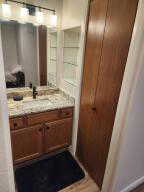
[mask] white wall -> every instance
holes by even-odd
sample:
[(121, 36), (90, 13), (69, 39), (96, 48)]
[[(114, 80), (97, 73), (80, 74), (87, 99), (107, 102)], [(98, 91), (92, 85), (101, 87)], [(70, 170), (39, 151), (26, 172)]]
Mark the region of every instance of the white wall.
[[(122, 191), (124, 189), (134, 182), (144, 182), (144, 39), (143, 37), (140, 42), (143, 43), (141, 47), (141, 54), (142, 54), (139, 62), (142, 64), (140, 68), (138, 73), (136, 85), (133, 89), (132, 97), (131, 99), (128, 113), (123, 134), (122, 145), (121, 144), (119, 159), (117, 167), (117, 172), (116, 183), (114, 188), (116, 192)], [(143, 35), (144, 33), (144, 27), (141, 25), (143, 29)], [(144, 2), (143, 5), (144, 7)]]
[(126, 192), (131, 190), (138, 185), (144, 181), (144, 115), (143, 117), (144, 111), (144, 63), (144, 8), (144, 1), (140, 0), (137, 15), (131, 44), (128, 58), (122, 86), (118, 108), (115, 121), (110, 150), (104, 182), (103, 187), (103, 192)]
[(62, 22), (62, 29), (75, 27), (79, 26), (84, 23), (85, 10), (87, 6), (87, 0), (63, 0), (63, 5)]
[(0, 27), (0, 192), (15, 192), (14, 179), (13, 175), (12, 158), (11, 150), (10, 137), (10, 131), (8, 117), (7, 99), (6, 95), (5, 82), (4, 70), (4, 66), (2, 54), (1, 29)]
[[(81, 33), (80, 42), (79, 47), (80, 45), (80, 51), (78, 59), (77, 77), (77, 85), (73, 85), (67, 82), (63, 79), (63, 70), (62, 72), (63, 66), (63, 59), (61, 55), (60, 59), (61, 63), (59, 64), (59, 68), (62, 68), (59, 70), (60, 74), (60, 80), (59, 87), (71, 96), (73, 96), (75, 99), (75, 107), (73, 124), (72, 143), (72, 151), (74, 155), (76, 151), (77, 135), (78, 127), (79, 109), (80, 101), (81, 85), (82, 73), (83, 65), (84, 45), (85, 38), (86, 24), (86, 20), (88, 4), (89, 0), (63, 0), (62, 19), (62, 24), (61, 26), (62, 30), (65, 29), (67, 29), (80, 26), (79, 27), (81, 28)], [(63, 46), (63, 41), (61, 40), (61, 50)], [(61, 39), (64, 39), (63, 38), (63, 33), (61, 33)]]
[[(73, 28), (78, 26), (82, 29), (80, 29), (81, 33), (79, 47), (80, 45), (80, 49), (77, 65), (78, 63), (77, 74), (77, 84), (73, 85), (67, 82), (63, 79), (63, 71), (61, 71), (62, 75), (61, 74), (60, 84), (60, 88), (67, 92), (70, 95), (76, 98), (78, 97), (77, 95), (80, 89), (81, 72), (83, 63), (82, 61), (83, 55), (84, 40), (85, 32), (85, 27), (86, 19), (88, 4), (88, 0), (63, 0), (62, 17), (61, 30)], [(64, 69), (63, 64), (63, 57), (60, 65), (62, 69)], [(63, 38), (63, 33), (62, 35), (62, 40)], [(61, 43), (63, 44), (63, 39)]]
[[(61, 71), (60, 84), (60, 88), (62, 89), (70, 95), (76, 98), (78, 97), (79, 90), (80, 88), (79, 84), (81, 77), (82, 62), (83, 52), (84, 42), (85, 28), (85, 24), (88, 4), (88, 0), (63, 0), (62, 15), (62, 17), (61, 30), (68, 29), (76, 27), (80, 27), (81, 29), (81, 33), (80, 42), (79, 47), (80, 45), (80, 51), (78, 61), (78, 68), (76, 74), (77, 72), (78, 79), (78, 83), (74, 85), (71, 84), (67, 82), (63, 79), (63, 71)], [(64, 69), (63, 64), (63, 58), (62, 58), (61, 68)], [(62, 42), (61, 42), (63, 45), (63, 39)], [(61, 36), (63, 37), (63, 33)]]

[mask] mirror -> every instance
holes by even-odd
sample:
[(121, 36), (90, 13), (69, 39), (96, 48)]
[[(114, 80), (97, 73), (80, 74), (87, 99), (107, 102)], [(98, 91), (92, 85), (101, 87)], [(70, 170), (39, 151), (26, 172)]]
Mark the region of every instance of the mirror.
[(47, 76), (48, 86), (52, 87), (56, 87), (57, 85), (57, 31), (51, 30), (46, 34), (48, 34), (47, 37)]
[(57, 31), (52, 29), (48, 29), (44, 26), (37, 27), (32, 24), (26, 23), (28, 24), (21, 24), (17, 22), (13, 21), (8, 21), (2, 22), (1, 20), (1, 30), (2, 44), (4, 63), (6, 86), (8, 88), (27, 87), (31, 84), (37, 86), (46, 85), (52, 87), (56, 87), (57, 77), (56, 78), (57, 60)]

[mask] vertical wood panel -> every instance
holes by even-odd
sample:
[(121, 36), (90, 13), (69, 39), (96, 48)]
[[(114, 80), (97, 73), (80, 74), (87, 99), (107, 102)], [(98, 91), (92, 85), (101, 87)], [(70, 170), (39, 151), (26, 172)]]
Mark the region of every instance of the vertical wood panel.
[(39, 26), (39, 30), (38, 28), (39, 34), (39, 67), (40, 83), (41, 87), (43, 85), (47, 85), (47, 28), (44, 26)]
[(72, 123), (72, 119), (70, 118), (65, 118), (67, 119), (56, 121), (57, 122), (47, 123), (45, 124), (46, 128), (45, 126), (44, 144), (44, 152), (47, 153), (55, 150), (58, 149), (69, 146), (71, 143), (71, 139)]
[(82, 90), (80, 110), (79, 131), (78, 135), (77, 154), (79, 159), (88, 171), (93, 175), (95, 174), (94, 161), (97, 152), (96, 151), (95, 139), (96, 137), (97, 131), (95, 128), (96, 124), (95, 117), (95, 112), (91, 109), (94, 107), (95, 99), (95, 94), (97, 86), (97, 82), (102, 51), (104, 35), (105, 26), (106, 22), (106, 17), (108, 4), (108, 0), (99, 0), (95, 1), (91, 1), (89, 13), (88, 23), (87, 36), (85, 54), (85, 58), (83, 75)]
[(43, 135), (43, 130), (42, 125), (38, 125), (31, 127), (17, 130), (11, 131), (11, 139), (12, 143), (13, 159), (15, 164), (18, 163), (28, 160), (38, 157), (42, 154), (43, 145), (42, 141)]
[[(101, 188), (102, 185), (109, 148), (112, 132), (121, 86), (131, 38), (137, 8), (138, 0), (109, 0), (109, 2), (105, 0), (96, 0), (91, 3), (89, 20), (87, 37), (85, 58), (82, 90), (80, 112), (78, 140), (78, 148), (77, 153), (80, 160), (85, 166), (90, 174)], [(103, 18), (98, 17), (99, 11)], [(104, 6), (103, 9), (99, 6)], [(105, 21), (107, 25), (104, 25)]]

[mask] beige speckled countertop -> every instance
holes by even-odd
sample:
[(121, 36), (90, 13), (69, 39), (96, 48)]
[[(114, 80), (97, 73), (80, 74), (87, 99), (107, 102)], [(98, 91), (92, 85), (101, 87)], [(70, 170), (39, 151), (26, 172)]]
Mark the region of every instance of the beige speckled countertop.
[(48, 111), (56, 109), (64, 108), (69, 107), (73, 107), (74, 105), (74, 99), (70, 97), (61, 91), (55, 93), (43, 95), (38, 96), (37, 99), (33, 99), (32, 96), (27, 96), (21, 101), (15, 101), (11, 98), (8, 99), (9, 116), (12, 117), (20, 116), (23, 115), (32, 113), (36, 113), (41, 112)]

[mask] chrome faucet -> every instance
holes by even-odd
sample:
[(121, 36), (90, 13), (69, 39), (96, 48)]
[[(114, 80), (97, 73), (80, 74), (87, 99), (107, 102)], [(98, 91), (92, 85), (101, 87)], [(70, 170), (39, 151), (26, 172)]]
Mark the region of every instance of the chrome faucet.
[(33, 90), (33, 99), (36, 99), (36, 95), (38, 95), (38, 91), (37, 93), (36, 88), (34, 85)]

